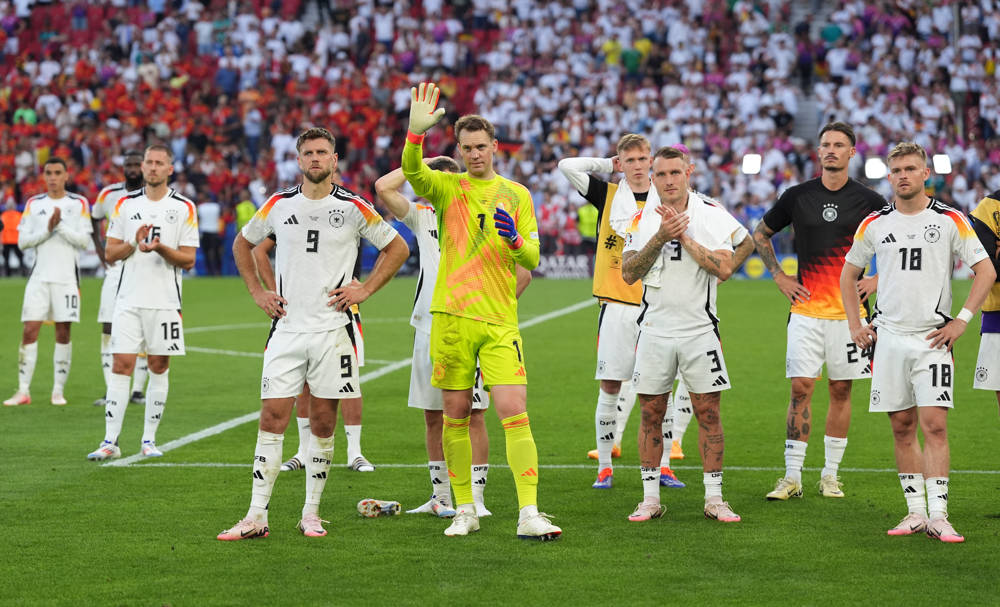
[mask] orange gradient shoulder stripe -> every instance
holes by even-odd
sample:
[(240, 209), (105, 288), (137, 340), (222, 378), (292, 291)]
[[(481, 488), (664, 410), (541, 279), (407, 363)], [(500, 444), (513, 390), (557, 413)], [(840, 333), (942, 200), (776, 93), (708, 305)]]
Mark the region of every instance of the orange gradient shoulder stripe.
[(277, 201), (283, 198), (283, 194), (276, 194), (271, 196), (265, 203), (257, 212), (257, 215), (262, 219), (266, 218)]
[(359, 199), (354, 197), (348, 198), (360, 211), (369, 225), (383, 220), (382, 218), (374, 208), (365, 201)]
[(855, 236), (855, 240), (859, 240), (862, 239), (867, 228), (870, 224), (881, 216), (881, 212), (873, 212), (866, 217), (860, 224), (856, 232)]
[(188, 207), (188, 216), (185, 222), (189, 225), (195, 225), (197, 220), (197, 214), (196, 210), (195, 205), (191, 202), (184, 200), (184, 204)]
[(978, 238), (975, 234), (974, 230), (969, 222), (963, 214), (957, 211), (949, 209), (942, 212), (942, 214), (949, 217), (956, 224), (960, 237), (964, 239), (972, 237), (973, 238)]

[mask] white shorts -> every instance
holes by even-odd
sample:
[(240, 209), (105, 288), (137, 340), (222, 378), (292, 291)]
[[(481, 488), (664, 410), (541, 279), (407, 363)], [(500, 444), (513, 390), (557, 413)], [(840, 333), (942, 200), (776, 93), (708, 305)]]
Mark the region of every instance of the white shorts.
[(121, 275), (122, 267), (121, 263), (116, 263), (108, 268), (102, 284), (97, 322), (102, 323), (113, 323), (114, 311), (116, 297)]
[(851, 380), (871, 377), (870, 354), (857, 346), (851, 338), (847, 320), (820, 319), (793, 313), (789, 318), (787, 329), (786, 360), (786, 378), (796, 377), (817, 378), (822, 376), (822, 367), (826, 364), (828, 378), (832, 380)]
[(877, 336), (874, 358), (869, 412), (892, 412), (927, 406), (953, 407), (954, 366), (952, 353), (944, 349), (931, 348), (930, 342), (925, 339), (929, 332), (910, 334), (896, 334), (880, 327)]
[(638, 318), (642, 307), (612, 302), (602, 304), (599, 319), (596, 379), (627, 381), (631, 376), (635, 368), (636, 344), (639, 332)]
[(361, 398), (359, 369), (355, 352), (355, 345), (347, 325), (330, 331), (313, 333), (296, 333), (277, 331), (270, 336), (264, 354), (261, 388), (261, 399), (294, 397), (302, 392), (304, 382), (308, 382), (312, 395), (323, 399)]
[(78, 285), (48, 282), (29, 279), (25, 288), (21, 318), (22, 322), (33, 321), (79, 322), (80, 314), (80, 291)]
[(112, 327), (110, 349), (112, 353), (141, 354), (175, 356), (185, 355), (184, 333), (181, 315), (179, 310), (118, 307)]
[(673, 388), (673, 382), (679, 375), (683, 377), (689, 392), (697, 394), (711, 393), (730, 389), (731, 386), (720, 342), (713, 330), (693, 337), (671, 338), (652, 335), (647, 332), (640, 333), (637, 345), (635, 371), (632, 377), (633, 388), (637, 394), (655, 395), (669, 393)]
[(974, 389), (1000, 391), (1000, 333), (985, 333), (981, 335), (981, 339), (973, 385)]
[[(415, 333), (408, 400), (408, 406), (414, 408), (433, 411), (443, 411), (442, 390), (431, 385), (432, 367), (429, 349), (430, 341), (430, 334), (416, 329)], [(486, 410), (489, 405), (489, 393), (485, 390), (481, 373), (477, 365), (475, 382), (473, 392), (472, 409), (477, 410)]]

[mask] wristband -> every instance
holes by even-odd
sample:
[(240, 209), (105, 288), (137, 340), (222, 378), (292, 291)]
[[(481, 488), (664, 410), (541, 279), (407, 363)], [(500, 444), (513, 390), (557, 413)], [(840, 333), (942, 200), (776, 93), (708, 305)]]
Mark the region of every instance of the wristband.
[(418, 145), (422, 145), (423, 139), (424, 141), (425, 134), (417, 134), (412, 132), (408, 130), (406, 138), (408, 142)]
[(965, 322), (968, 323), (970, 322), (974, 315), (974, 313), (967, 309), (963, 307), (961, 311), (958, 314), (956, 318)]
[(130, 240), (125, 242), (127, 244), (133, 248), (137, 248), (138, 243), (134, 235), (130, 238)]

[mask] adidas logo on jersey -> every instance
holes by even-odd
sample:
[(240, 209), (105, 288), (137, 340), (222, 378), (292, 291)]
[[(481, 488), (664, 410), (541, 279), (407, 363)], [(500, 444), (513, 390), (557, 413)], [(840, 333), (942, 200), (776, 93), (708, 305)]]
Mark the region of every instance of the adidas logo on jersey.
[(599, 440), (606, 441), (613, 441), (615, 437), (614, 433), (609, 433), (602, 436), (601, 436)]
[(348, 383), (347, 383), (337, 392), (340, 393), (353, 393), (354, 391), (352, 384)]
[(294, 214), (287, 219), (283, 222), (286, 225), (297, 225), (300, 223), (299, 222)]
[(912, 486), (908, 486), (904, 489), (904, 493), (909, 494), (917, 493), (917, 489)]
[(884, 238), (881, 242), (883, 244), (888, 244), (897, 242), (897, 241), (893, 234), (891, 232), (889, 235)]
[(178, 344), (174, 343), (168, 348), (168, 351), (180, 351)]
[(952, 400), (950, 395), (948, 392), (944, 392), (935, 400), (938, 402), (949, 402)]
[(720, 374), (713, 383), (712, 386), (715, 387), (723, 386), (727, 384), (728, 383), (726, 379), (722, 376)]
[(131, 217), (130, 216), (130, 220), (141, 220), (142, 218), (140, 213), (138, 212)]

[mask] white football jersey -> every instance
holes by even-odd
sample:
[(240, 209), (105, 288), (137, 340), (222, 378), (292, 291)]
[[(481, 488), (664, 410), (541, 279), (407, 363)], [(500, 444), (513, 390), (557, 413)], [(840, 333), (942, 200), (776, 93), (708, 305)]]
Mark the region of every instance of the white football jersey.
[(306, 333), (328, 331), (350, 323), (350, 316), (328, 305), (331, 290), (349, 284), (352, 280), (360, 238), (364, 238), (381, 250), (395, 238), (397, 233), (368, 202), (340, 186), (334, 186), (330, 194), (320, 200), (307, 199), (301, 192), (301, 185), (272, 194), (242, 230), (242, 235), (255, 246), (273, 233), (279, 244), (275, 250), (275, 278), (278, 293), (287, 300), (286, 315), (274, 322), (274, 329), (290, 332)]
[(410, 202), (408, 214), (401, 219), (413, 232), (416, 238), (419, 252), (419, 275), (410, 324), (417, 329), (429, 334), (431, 330), (432, 318), (430, 310), (434, 287), (436, 283), (440, 256), (440, 246), (438, 238), (438, 226), (437, 217), (433, 207), (429, 205)]
[[(670, 241), (661, 249), (660, 256), (662, 267), (658, 286), (652, 286), (644, 281), (644, 290), (638, 322), (641, 330), (663, 337), (689, 337), (717, 329), (718, 319), (716, 311), (717, 277), (704, 270), (677, 241)], [(732, 242), (746, 231), (744, 227), (721, 206), (711, 203), (692, 193), (688, 198), (688, 206), (685, 213), (691, 218), (685, 234), (709, 250), (733, 250)], [(627, 234), (624, 251), (640, 251), (653, 235), (651, 230), (640, 230), (643, 223), (640, 219), (632, 223)], [(647, 206), (638, 215), (656, 212)]]
[[(184, 246), (199, 247), (199, 238), (196, 207), (193, 202), (170, 188), (164, 198), (152, 202), (146, 195), (146, 187), (122, 197), (112, 211), (107, 237), (128, 242), (135, 238), (137, 230), (143, 225), (153, 224), (146, 241), (159, 237), (161, 243), (175, 249)], [(182, 287), (182, 270), (166, 261), (161, 255), (155, 252), (143, 252), (137, 249), (121, 263), (121, 274), (117, 291), (116, 305), (152, 309), (181, 309)]]
[[(68, 284), (78, 284), (78, 254), (90, 241), (92, 230), (88, 200), (84, 197), (67, 191), (62, 198), (53, 199), (46, 194), (40, 194), (30, 198), (27, 202), (18, 227), (19, 245), (20, 249), (36, 248), (36, 256), (29, 280)], [(60, 221), (51, 233), (48, 229), (48, 224), (56, 207), (60, 209)]]
[[(91, 208), (91, 215), (94, 220), (106, 219), (110, 222), (110, 218), (114, 210), (115, 206), (123, 197), (129, 193), (124, 182), (118, 182), (105, 187), (100, 191)], [(105, 275), (105, 280), (117, 280), (120, 272), (121, 262), (116, 261), (108, 265)]]
[(873, 324), (898, 333), (925, 332), (944, 325), (951, 320), (952, 295), (950, 282), (956, 256), (970, 266), (989, 257), (966, 217), (959, 211), (932, 198), (929, 206), (915, 215), (902, 214), (891, 204), (864, 219), (857, 230), (854, 242), (846, 257), (848, 263), (863, 268), (876, 255), (878, 285)]

